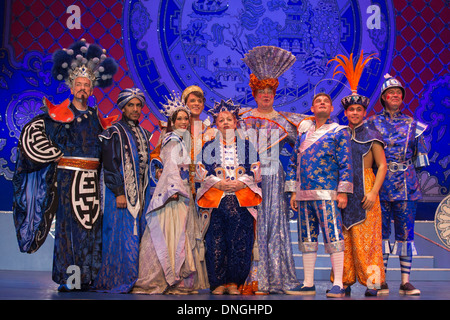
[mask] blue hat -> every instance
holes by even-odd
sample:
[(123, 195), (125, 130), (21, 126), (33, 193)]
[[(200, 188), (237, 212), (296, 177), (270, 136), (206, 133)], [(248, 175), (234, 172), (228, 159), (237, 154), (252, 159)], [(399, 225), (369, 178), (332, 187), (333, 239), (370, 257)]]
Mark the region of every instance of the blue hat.
[(226, 101), (222, 99), (220, 103), (216, 101), (213, 108), (209, 109), (208, 112), (209, 113), (213, 116), (214, 120), (215, 121), (221, 111), (222, 112), (227, 111), (233, 114), (237, 120), (239, 119), (239, 115), (240, 105), (234, 105), (233, 101), (230, 99)]
[(383, 84), (381, 90), (380, 101), (383, 106), (384, 107), (385, 107), (384, 100), (383, 102), (382, 96), (385, 92), (387, 90), (391, 88), (400, 88), (402, 92), (402, 97), (404, 100), (405, 96), (405, 90), (402, 85), (397, 79), (393, 78), (390, 74), (387, 74), (383, 77), (386, 79)]
[(351, 105), (355, 105), (354, 104), (363, 106), (366, 110), (370, 102), (370, 100), (368, 97), (361, 95), (357, 94), (354, 94), (347, 96), (340, 100), (345, 110)]
[(113, 84), (112, 78), (116, 73), (118, 69), (118, 63), (112, 58), (106, 56), (106, 50), (95, 44), (89, 44), (83, 39), (74, 43), (67, 49), (63, 49), (55, 51), (52, 57), (53, 63), (51, 73), (54, 78), (61, 81), (64, 80), (71, 88), (75, 79), (79, 77), (89, 78), (92, 87), (96, 87), (105, 88)]
[(129, 88), (122, 90), (119, 94), (117, 102), (118, 108), (123, 109), (128, 102), (134, 98), (136, 98), (140, 100), (143, 106), (145, 105), (145, 96), (143, 92), (138, 88)]

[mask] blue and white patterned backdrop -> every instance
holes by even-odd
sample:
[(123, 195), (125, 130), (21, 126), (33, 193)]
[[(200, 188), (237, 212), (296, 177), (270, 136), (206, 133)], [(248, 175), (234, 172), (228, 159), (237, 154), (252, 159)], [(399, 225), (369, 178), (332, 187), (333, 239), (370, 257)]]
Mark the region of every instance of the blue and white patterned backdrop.
[[(366, 54), (377, 53), (381, 60), (374, 60), (368, 65), (361, 82), (361, 93), (373, 97), (372, 106), (376, 103), (384, 73), (390, 72), (394, 48), (395, 30), (388, 22), (393, 20), (394, 11), (391, 2), (382, 1), (378, 2), (380, 27), (371, 29), (367, 28), (367, 21), (371, 22), (372, 13), (365, 13), (372, 1), (280, 1), (245, 0), (229, 2), (204, 0), (192, 1), (163, 0), (158, 3), (157, 11), (154, 2), (133, 0), (124, 3), (124, 46), (132, 75), (146, 91), (156, 107), (173, 90), (179, 90), (191, 84), (196, 84), (205, 89), (208, 105), (217, 100), (231, 98), (244, 106), (255, 106), (249, 85), (249, 70), (241, 60), (252, 47), (263, 45), (275, 45), (291, 51), (298, 58), (293, 67), (281, 77), (275, 103), (277, 110), (296, 112), (308, 112), (314, 91), (325, 91), (338, 101), (350, 92), (340, 82), (330, 80), (334, 68), (326, 63), (337, 54), (348, 55), (352, 53), (358, 56), (362, 48)], [(343, 80), (341, 75), (336, 80)]]
[[(120, 67), (112, 87), (104, 90), (97, 89), (91, 103), (99, 103), (100, 110), (107, 115), (120, 113), (114, 103), (121, 89), (135, 85), (145, 90), (148, 106), (141, 118), (141, 124), (154, 134), (154, 143), (159, 135), (157, 127), (158, 119), (164, 119), (159, 110), (161, 103), (171, 91), (181, 92), (186, 86), (196, 84), (203, 88), (207, 97), (206, 110), (217, 100), (231, 98), (243, 106), (256, 106), (248, 86), (249, 71), (241, 60), (246, 52), (255, 46), (274, 45), (290, 50), (298, 58), (293, 67), (281, 77), (275, 101), (275, 109), (284, 111), (308, 113), (314, 92), (324, 91), (331, 95), (335, 103), (335, 116), (341, 123), (346, 123), (339, 100), (350, 92), (341, 76), (331, 81), (334, 65), (327, 65), (328, 60), (338, 54), (376, 53), (380, 60), (373, 60), (367, 65), (362, 77), (359, 92), (370, 97), (369, 114), (380, 111), (379, 95), (384, 73), (390, 73), (406, 85), (405, 112), (428, 124), (425, 136), (430, 149), (431, 166), (420, 173), (424, 196), (423, 209), (432, 212), (439, 202), (448, 194), (450, 186), (450, 163), (448, 122), (450, 106), (449, 81), (449, 22), (450, 10), (448, 1), (379, 1), (323, 0), (319, 1), (285, 0), (188, 0), (134, 0), (119, 1), (6, 0), (2, 14), (2, 47), (0, 51), (0, 182), (2, 190), (0, 194), (0, 211), (11, 211), (12, 181), (18, 136), (23, 125), (40, 110), (42, 97), (46, 96), (57, 104), (69, 96), (68, 88), (50, 77), (51, 55), (56, 49), (69, 46), (73, 41), (83, 37), (106, 48), (109, 54), (119, 61)], [(69, 28), (67, 22), (73, 12), (65, 10), (72, 4), (79, 8), (80, 28)]]

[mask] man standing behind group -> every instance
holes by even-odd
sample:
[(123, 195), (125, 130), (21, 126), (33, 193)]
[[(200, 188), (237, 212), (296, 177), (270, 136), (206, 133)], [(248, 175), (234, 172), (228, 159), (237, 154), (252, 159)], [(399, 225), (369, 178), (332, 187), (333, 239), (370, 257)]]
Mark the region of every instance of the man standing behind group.
[[(193, 195), (195, 192), (194, 183), (193, 179), (195, 170), (195, 160), (197, 156), (201, 151), (203, 143), (215, 136), (216, 130), (211, 128), (209, 118), (201, 121), (200, 117), (204, 109), (206, 99), (203, 91), (198, 85), (192, 85), (185, 88), (181, 96), (181, 102), (189, 108), (190, 112), (190, 124), (189, 126), (191, 135), (190, 140), (184, 142), (191, 154), (192, 165), (190, 167), (190, 182)], [(162, 139), (167, 131), (167, 122), (163, 121), (159, 121), (160, 135), (156, 148), (151, 152), (151, 174), (156, 183), (161, 174), (163, 166), (160, 157), (160, 151)], [(175, 92), (171, 97), (175, 97)], [(166, 103), (170, 103), (169, 99)]]
[[(382, 112), (371, 117), (367, 121), (369, 125), (374, 125), (381, 134), (387, 146), (385, 151), (388, 168), (387, 174), (380, 192), (380, 198), (383, 217), (383, 224), (382, 228), (384, 245), (383, 244), (385, 270), (387, 266), (389, 254), (397, 254), (400, 260), (401, 276), (400, 294), (411, 295), (420, 295), (420, 290), (415, 288), (409, 281), (412, 261), (412, 256), (417, 254), (414, 242), (414, 229), (417, 201), (422, 198), (419, 180), (416, 172), (416, 168), (427, 166), (429, 162), (423, 133), (427, 126), (402, 113), (400, 109), (406, 92), (399, 81), (387, 74), (383, 83), (380, 101), (384, 108)], [(389, 241), (392, 219), (394, 220), (395, 234), (395, 244), (391, 250)], [(388, 284), (383, 284), (382, 289), (388, 292)]]
[(150, 133), (139, 125), (139, 121), (145, 101), (144, 93), (138, 87), (120, 91), (116, 105), (122, 110), (122, 119), (111, 127), (103, 132), (99, 137), (102, 142), (102, 152), (104, 179), (105, 183), (103, 229), (102, 254), (102, 266), (95, 284), (96, 290), (117, 293), (129, 293), (138, 277), (139, 255), (140, 240), (146, 225), (144, 213), (150, 201), (149, 174), (150, 150)]
[(330, 114), (334, 110), (330, 96), (320, 92), (313, 99), (311, 110), (315, 116), (311, 119), (304, 119), (299, 126), (299, 135), (289, 162), (286, 183), (286, 192), (291, 192), (291, 199), (290, 203), (293, 210), (298, 211), (299, 246), (303, 254), (304, 280), (303, 284), (285, 293), (300, 295), (315, 295), (314, 275), (315, 263), (317, 258), (319, 226), (322, 230), (326, 252), (330, 253), (334, 278), (333, 286), (326, 297), (344, 297), (343, 281), (344, 241), (342, 226), (341, 210), (347, 206), (347, 193), (353, 193), (353, 179), (350, 134), (347, 126), (341, 126), (330, 119)]

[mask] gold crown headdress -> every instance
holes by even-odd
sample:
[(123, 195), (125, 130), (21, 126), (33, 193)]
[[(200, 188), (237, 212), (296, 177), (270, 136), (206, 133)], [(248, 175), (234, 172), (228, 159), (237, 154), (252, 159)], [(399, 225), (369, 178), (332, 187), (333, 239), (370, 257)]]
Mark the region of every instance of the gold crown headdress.
[(183, 103), (186, 103), (186, 100), (190, 93), (194, 92), (198, 92), (199, 93), (203, 96), (204, 96), (204, 92), (203, 91), (199, 86), (195, 85), (191, 85), (191, 86), (186, 87), (182, 93), (181, 99)]

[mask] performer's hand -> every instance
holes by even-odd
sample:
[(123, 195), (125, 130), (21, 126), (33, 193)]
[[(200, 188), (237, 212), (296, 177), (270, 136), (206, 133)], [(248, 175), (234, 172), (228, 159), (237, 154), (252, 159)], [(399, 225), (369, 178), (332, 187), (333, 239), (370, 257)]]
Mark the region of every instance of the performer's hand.
[(155, 173), (155, 177), (158, 181), (162, 173), (163, 169), (159, 168), (157, 169), (156, 169)]
[(295, 211), (299, 210), (298, 209), (298, 205), (296, 200), (296, 196), (295, 192), (293, 192), (291, 193), (290, 204), (291, 208)]
[(227, 179), (217, 182), (214, 186), (214, 187), (222, 191), (229, 192), (231, 192), (231, 187), (229, 183), (232, 180), (228, 179)]
[(127, 207), (127, 204), (125, 195), (120, 195), (116, 197), (116, 204), (117, 208), (124, 209), (128, 208)]
[(178, 200), (179, 196), (179, 195), (180, 194), (176, 193), (170, 197), (169, 200), (176, 200), (174, 201)]
[(362, 208), (365, 210), (371, 210), (375, 203), (377, 198), (377, 194), (371, 191), (365, 195), (361, 202), (362, 202)]
[(232, 180), (228, 178), (220, 181), (213, 186), (216, 187), (216, 188), (225, 192), (235, 192), (242, 189), (246, 187), (246, 186), (243, 182), (236, 180)]
[(337, 203), (338, 208), (343, 209), (345, 209), (347, 205), (348, 198), (346, 193), (338, 193), (337, 198)]
[(235, 192), (240, 190), (246, 187), (245, 183), (242, 182), (237, 180), (230, 180), (229, 183), (228, 183), (231, 190), (231, 192)]

